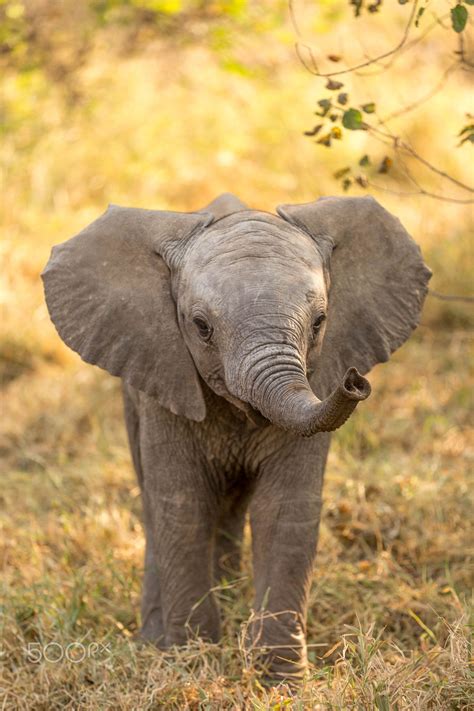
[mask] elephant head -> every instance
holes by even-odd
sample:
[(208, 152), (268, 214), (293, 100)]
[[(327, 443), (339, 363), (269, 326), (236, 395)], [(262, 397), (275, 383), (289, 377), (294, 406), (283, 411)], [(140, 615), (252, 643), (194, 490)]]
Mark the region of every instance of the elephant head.
[(96, 364), (155, 398), (173, 413), (201, 422), (207, 415), (202, 382), (243, 411), (257, 424), (272, 423), (302, 436), (337, 429), (371, 391), (365, 375), (375, 363), (385, 361), (416, 327), (430, 276), (418, 248), (398, 221), (371, 198), (326, 198), (304, 205), (278, 207), (278, 216), (248, 209), (235, 197), (225, 194), (198, 213), (178, 213), (111, 206), (105, 214), (74, 238), (55, 248), (43, 275), (48, 309), (62, 339), (88, 363)]

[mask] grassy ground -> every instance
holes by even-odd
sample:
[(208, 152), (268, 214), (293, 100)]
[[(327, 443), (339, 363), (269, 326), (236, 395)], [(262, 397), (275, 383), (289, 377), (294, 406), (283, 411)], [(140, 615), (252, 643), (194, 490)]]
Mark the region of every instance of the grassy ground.
[[(293, 62), (290, 48), (278, 57), (270, 46), (267, 73), (256, 79), (227, 74), (202, 50), (184, 49), (178, 67), (167, 54), (112, 63), (100, 53), (81, 73), (82, 104), (66, 107), (57, 89), (39, 77), (7, 75), (4, 86), (9, 124), (1, 155), (9, 177), (5, 182), (1, 344), (0, 349), (1, 402), (0, 449), (1, 464), (0, 517), (1, 612), (0, 709), (285, 709), (461, 710), (473, 707), (474, 691), (470, 674), (469, 602), (472, 586), (472, 480), (472, 439), (468, 421), (472, 378), (469, 361), (471, 314), (468, 307), (429, 299), (420, 329), (389, 363), (372, 372), (373, 396), (335, 437), (328, 466), (318, 563), (312, 588), (308, 632), (311, 667), (306, 684), (294, 698), (287, 689), (264, 691), (239, 645), (250, 610), (252, 586), (247, 536), (243, 577), (218, 591), (224, 617), (224, 638), (218, 647), (195, 643), (168, 656), (136, 645), (143, 548), (139, 497), (126, 446), (117, 381), (80, 361), (63, 347), (48, 320), (38, 276), (53, 244), (66, 239), (98, 214), (107, 202), (184, 209), (199, 207), (221, 190), (232, 189), (253, 205), (269, 209), (279, 202), (304, 201), (335, 190), (327, 176), (345, 162), (350, 143), (324, 154), (300, 135), (314, 107), (309, 78)], [(422, 246), (434, 273), (433, 288), (455, 292), (470, 291), (469, 213), (465, 207), (420, 198), (405, 200), (383, 195), (383, 203), (398, 214)], [(469, 179), (468, 162), (438, 139), (437, 122), (423, 108), (411, 127), (413, 138), (423, 135), (439, 162)], [(462, 77), (452, 80), (438, 99), (437, 109), (459, 106), (466, 88)], [(436, 61), (424, 63), (426, 84), (436, 78)], [(38, 649), (46, 650), (47, 659), (36, 660)], [(460, 117), (448, 115), (454, 131)], [(68, 658), (57, 659), (70, 644)]]
[[(117, 382), (90, 369), (45, 364), (12, 380), (5, 392), (3, 455), (8, 469), (3, 476), (1, 529), (2, 593), (4, 612), (2, 627), (2, 687), (6, 708), (36, 709), (159, 708), (285, 708), (284, 692), (263, 692), (238, 643), (251, 603), (251, 573), (247, 553), (243, 578), (219, 591), (225, 622), (223, 643), (215, 648), (199, 644), (167, 656), (136, 646), (131, 638), (137, 628), (143, 543), (138, 492), (131, 470), (122, 424)], [(468, 709), (473, 690), (469, 674), (468, 600), (472, 573), (469, 569), (470, 521), (472, 514), (468, 485), (467, 368), (452, 363), (463, 364), (468, 336), (462, 329), (438, 335), (427, 325), (396, 357), (394, 362), (373, 374), (374, 396), (336, 437), (329, 461), (319, 558), (311, 598), (308, 634), (312, 666), (307, 684), (290, 708)], [(80, 662), (55, 660), (61, 654), (56, 644), (44, 652), (50, 660), (34, 663), (35, 648), (53, 642), (65, 646), (81, 641), (91, 656)], [(68, 654), (77, 659), (85, 653), (76, 646)]]

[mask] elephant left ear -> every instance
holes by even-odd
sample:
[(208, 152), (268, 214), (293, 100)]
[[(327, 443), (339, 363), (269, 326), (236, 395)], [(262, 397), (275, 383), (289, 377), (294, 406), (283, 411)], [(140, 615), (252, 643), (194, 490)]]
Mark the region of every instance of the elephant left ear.
[(182, 213), (111, 206), (104, 214), (70, 240), (53, 248), (52, 256), (42, 274), (47, 305), (52, 320), (62, 340), (86, 362), (96, 365), (121, 378), (131, 386), (157, 399), (160, 404), (175, 414), (197, 421), (205, 419), (206, 409), (198, 373), (179, 327), (175, 304), (172, 296), (170, 271), (161, 254), (171, 256), (210, 223), (212, 216), (204, 213)]
[(431, 273), (423, 261), (420, 250), (399, 221), (371, 197), (355, 198), (326, 197), (308, 204), (279, 206), (277, 210), (281, 217), (310, 234), (316, 243), (331, 237), (335, 245), (330, 264), (330, 286), (327, 325), (321, 352), (315, 364), (315, 388), (318, 395), (324, 398), (335, 387), (349, 367), (354, 366), (364, 375), (376, 364), (388, 360), (392, 352), (403, 344), (418, 324)]

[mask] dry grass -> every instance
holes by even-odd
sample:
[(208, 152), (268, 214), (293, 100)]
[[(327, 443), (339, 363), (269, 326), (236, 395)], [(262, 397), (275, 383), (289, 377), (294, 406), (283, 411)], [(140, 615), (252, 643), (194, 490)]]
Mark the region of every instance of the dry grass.
[[(467, 334), (458, 332), (437, 336), (427, 326), (397, 355), (392, 365), (374, 372), (374, 398), (336, 437), (328, 468), (319, 558), (311, 598), (309, 628), (311, 670), (307, 683), (296, 699), (288, 700), (284, 690), (263, 691), (242, 652), (239, 637), (252, 601), (248, 550), (245, 557), (245, 577), (218, 591), (225, 619), (223, 644), (212, 648), (197, 642), (168, 656), (136, 646), (131, 638), (137, 628), (143, 544), (138, 493), (131, 471), (122, 424), (117, 384), (111, 379), (81, 365), (68, 368), (46, 364), (13, 380), (5, 391), (3, 456), (7, 466), (2, 494), (1, 541), (3, 617), (3, 690), (6, 708), (32, 709), (77, 708), (252, 708), (289, 708), (467, 709), (473, 694), (469, 673), (468, 598), (472, 580), (469, 568), (470, 522), (472, 510), (468, 486), (469, 434), (465, 406), (468, 395), (465, 369), (453, 369), (467, 345)], [(28, 662), (28, 643), (59, 643), (63, 646), (75, 642), (109, 644), (111, 647), (81, 662)], [(54, 660), (59, 648), (50, 646), (48, 654)]]
[[(247, 540), (243, 578), (219, 590), (225, 622), (222, 644), (210, 647), (198, 642), (166, 655), (136, 645), (131, 638), (137, 629), (143, 546), (138, 493), (127, 452), (117, 381), (82, 363), (62, 346), (47, 318), (38, 277), (51, 247), (94, 218), (105, 202), (186, 209), (198, 206), (229, 187), (255, 206), (270, 208), (277, 202), (302, 201), (335, 189), (326, 176), (346, 159), (347, 147), (320, 154), (300, 136), (314, 99), (309, 78), (293, 64), (289, 47), (270, 54), (268, 75), (255, 79), (225, 74), (212, 57), (194, 47), (183, 51), (178, 68), (169, 53), (114, 63), (100, 52), (83, 72), (84, 104), (65, 109), (56, 89), (35, 76), (5, 78), (5, 94), (11, 123), (2, 151), (7, 174), (4, 207), (6, 239), (2, 247), (4, 281), (0, 292), (3, 328), (0, 340), (2, 488), (0, 492), (1, 629), (0, 704), (1, 709), (322, 709), (437, 710), (473, 708), (474, 694), (469, 668), (469, 598), (472, 585), (470, 471), (472, 452), (469, 424), (471, 370), (469, 361), (471, 313), (468, 307), (429, 300), (420, 330), (390, 363), (372, 373), (373, 395), (335, 438), (328, 467), (318, 563), (312, 591), (308, 627), (311, 669), (304, 687), (293, 697), (288, 689), (264, 690), (238, 643), (253, 600)], [(468, 211), (454, 205), (392, 198), (382, 202), (397, 213), (420, 241), (434, 271), (433, 288), (460, 291), (470, 289)], [(33, 663), (26, 650), (51, 643), (94, 645), (85, 660)], [(425, 131), (427, 144), (442, 163), (446, 152), (430, 116), (423, 110), (413, 117), (413, 135)], [(436, 100), (445, 106), (458, 106), (464, 90), (462, 77), (453, 80)], [(466, 178), (469, 171), (463, 158), (450, 153), (446, 160)], [(437, 68), (426, 62), (425, 82), (434, 80)], [(53, 658), (59, 647), (48, 647)]]

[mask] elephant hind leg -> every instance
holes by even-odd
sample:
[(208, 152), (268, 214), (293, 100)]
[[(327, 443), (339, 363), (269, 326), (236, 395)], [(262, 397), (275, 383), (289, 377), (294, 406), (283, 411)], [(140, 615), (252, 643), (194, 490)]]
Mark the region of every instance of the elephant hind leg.
[(214, 580), (217, 585), (224, 579), (229, 580), (238, 576), (240, 572), (242, 542), (249, 499), (249, 493), (240, 493), (230, 496), (225, 500), (217, 523), (214, 552)]
[(124, 384), (123, 391), (125, 420), (131, 455), (138, 482), (142, 493), (143, 517), (144, 530), (146, 539), (144, 567), (144, 576), (141, 606), (141, 623), (140, 638), (159, 647), (164, 645), (164, 629), (161, 600), (160, 584), (155, 553), (153, 547), (150, 518), (147, 502), (143, 489), (144, 480), (140, 454), (139, 433), (139, 415), (137, 409), (136, 392), (131, 391), (129, 387)]

